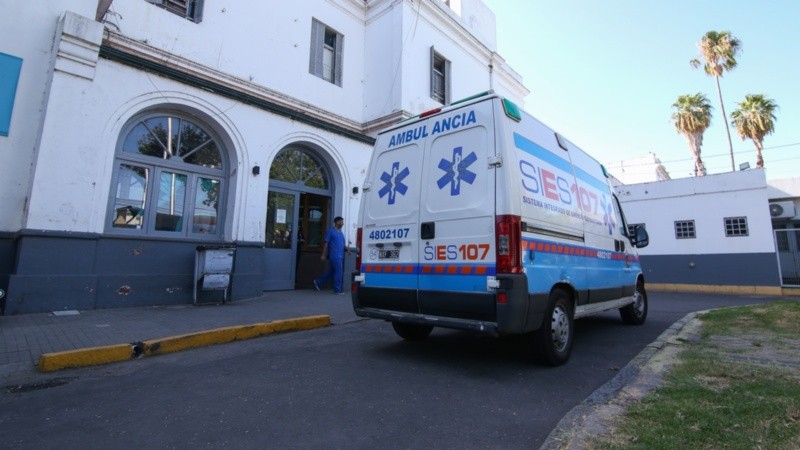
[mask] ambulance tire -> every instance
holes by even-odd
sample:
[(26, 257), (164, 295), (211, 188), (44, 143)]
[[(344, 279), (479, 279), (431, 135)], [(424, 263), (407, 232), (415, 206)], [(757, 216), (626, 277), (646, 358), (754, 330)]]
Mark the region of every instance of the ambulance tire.
[(552, 366), (558, 366), (564, 364), (569, 358), (573, 346), (574, 336), (574, 325), (570, 295), (562, 289), (556, 288), (551, 292), (542, 325), (533, 335), (534, 358), (545, 364)]
[(392, 322), (393, 329), (398, 335), (404, 339), (412, 341), (417, 341), (425, 339), (432, 331), (433, 327), (432, 326), (412, 324), (396, 322)]
[(619, 309), (620, 315), (624, 323), (630, 325), (640, 325), (644, 323), (646, 319), (648, 311), (648, 306), (647, 295), (644, 287), (644, 283), (641, 280), (637, 282), (637, 286), (634, 295), (634, 302), (624, 307)]

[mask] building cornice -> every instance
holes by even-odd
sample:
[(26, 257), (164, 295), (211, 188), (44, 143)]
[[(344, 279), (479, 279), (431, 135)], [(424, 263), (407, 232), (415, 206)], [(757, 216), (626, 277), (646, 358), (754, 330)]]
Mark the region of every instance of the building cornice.
[(361, 123), (348, 119), (310, 104), (268, 88), (197, 63), (164, 51), (106, 29), (100, 52), (101, 57), (152, 72), (265, 110), (309, 124), (358, 141), (373, 144), (375, 139), (365, 134), (364, 127)]

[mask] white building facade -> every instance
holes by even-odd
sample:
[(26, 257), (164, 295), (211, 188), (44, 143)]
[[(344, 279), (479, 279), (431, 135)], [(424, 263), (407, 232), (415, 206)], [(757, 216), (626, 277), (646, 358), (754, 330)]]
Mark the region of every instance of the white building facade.
[(643, 223), (650, 236), (650, 245), (640, 250), (641, 263), (648, 284), (652, 289), (779, 295), (786, 284), (781, 276), (773, 231), (773, 218), (770, 213), (770, 197), (774, 194), (767, 184), (764, 170), (759, 169), (665, 181), (616, 186), (616, 191), (624, 209), (629, 227)]
[(196, 280), (195, 257), (198, 246), (235, 248), (230, 295), (235, 299), (257, 296), (263, 291), (306, 287), (323, 269), (319, 258), (322, 235), (335, 216), (344, 216), (346, 240), (353, 241), (360, 190), (377, 130), (431, 108), (490, 89), (521, 105), (528, 92), (520, 78), (496, 52), (494, 15), (478, 0), (445, 3), (439, 0), (312, 0), (288, 4), (269, 2), (225, 2), (221, 0), (84, 0), (36, 2), (0, 1), (9, 13), (0, 18), (0, 112), (8, 115), (7, 131), (0, 134), (1, 205), (7, 213), (0, 216), (0, 287), (7, 293), (0, 301), (5, 314), (60, 310), (191, 303)]

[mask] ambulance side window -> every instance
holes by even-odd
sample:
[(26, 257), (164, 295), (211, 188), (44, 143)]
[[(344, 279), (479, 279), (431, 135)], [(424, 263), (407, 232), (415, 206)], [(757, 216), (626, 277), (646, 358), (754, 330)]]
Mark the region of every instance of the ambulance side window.
[(613, 203), (615, 214), (617, 217), (617, 221), (621, 235), (628, 237), (634, 237), (629, 234), (628, 229), (627, 222), (625, 218), (624, 214), (619, 201), (616, 195), (612, 194), (614, 200)]

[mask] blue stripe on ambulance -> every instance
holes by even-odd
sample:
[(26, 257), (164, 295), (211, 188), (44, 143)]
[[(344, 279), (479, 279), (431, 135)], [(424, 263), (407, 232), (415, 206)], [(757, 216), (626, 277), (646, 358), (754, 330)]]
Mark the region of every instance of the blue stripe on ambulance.
[(638, 256), (621, 252), (608, 251), (596, 248), (567, 244), (535, 239), (523, 239), (523, 263), (528, 269), (529, 292), (536, 293), (549, 292), (553, 285), (559, 282), (567, 280), (578, 290), (593, 289), (618, 286), (622, 280), (617, 275), (623, 272), (624, 268), (629, 267), (635, 269), (638, 273), (640, 265)]
[[(560, 157), (517, 133), (514, 133), (515, 147), (568, 173), (572, 172), (573, 167), (570, 162)], [(582, 181), (598, 189), (603, 192), (608, 189), (608, 185), (602, 181), (598, 179), (576, 166), (574, 168), (576, 176)]]

